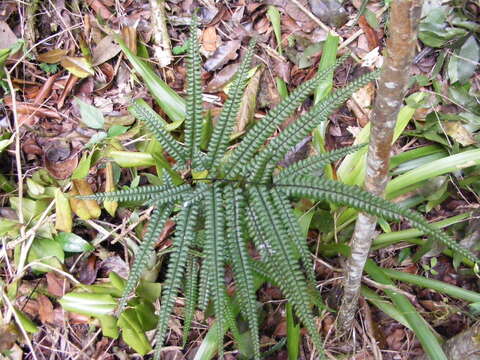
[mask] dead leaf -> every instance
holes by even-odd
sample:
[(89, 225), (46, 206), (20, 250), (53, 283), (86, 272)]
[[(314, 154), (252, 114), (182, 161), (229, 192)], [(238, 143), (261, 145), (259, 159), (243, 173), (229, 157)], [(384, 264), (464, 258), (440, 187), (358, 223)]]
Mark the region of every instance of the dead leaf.
[(287, 334), (287, 325), (286, 320), (282, 320), (282, 321), (278, 323), (274, 331), (273, 335), (276, 337), (285, 337)]
[(217, 37), (216, 30), (214, 26), (210, 26), (205, 29), (202, 36), (202, 45), (205, 51), (210, 52), (214, 52), (217, 48)]
[(208, 84), (206, 88), (206, 92), (210, 92), (211, 93), (220, 91), (233, 77), (236, 73), (239, 67), (240, 63), (234, 63), (226, 66), (218, 72), (214, 74), (213, 78)]
[(259, 90), (260, 85), (260, 81), (263, 71), (263, 67), (259, 67), (255, 73), (249, 81), (246, 87), (242, 96), (241, 102), (236, 121), (236, 124), (234, 132), (234, 137), (244, 132), (247, 127), (252, 120), (255, 112), (256, 106), (257, 95)]
[(86, 259), (82, 259), (79, 264), (77, 277), (79, 281), (83, 284), (89, 285), (94, 283), (96, 279), (98, 270), (97, 263), (97, 257), (92, 254)]
[(37, 296), (37, 300), (39, 305), (39, 317), (41, 322), (44, 323), (53, 323), (53, 306), (48, 297), (42, 294), (41, 294)]
[(36, 105), (39, 105), (43, 103), (45, 99), (47, 99), (50, 95), (52, 91), (53, 86), (58, 76), (58, 74), (56, 74), (49, 77), (35, 97), (34, 102), (32, 102)]
[(61, 61), (61, 65), (66, 69), (72, 74), (79, 78), (85, 78), (89, 76), (94, 75), (94, 70), (93, 72), (92, 64), (84, 57), (79, 57), (65, 56)]
[(365, 17), (365, 16), (362, 15), (359, 19), (358, 23), (361, 28), (366, 36), (369, 48), (370, 51), (374, 49), (379, 46), (379, 43), (377, 34), (373, 28), (369, 25)]
[(62, 142), (54, 142), (44, 153), (44, 163), (46, 168), (55, 178), (60, 179), (65, 179), (69, 177), (74, 171), (78, 164), (78, 158), (76, 154), (71, 152), (70, 145), (66, 143)]
[(17, 42), (17, 38), (13, 31), (10, 28), (8, 24), (4, 21), (0, 21), (0, 49), (7, 49)]
[[(110, 192), (115, 191), (115, 185), (113, 177), (113, 169), (112, 164), (113, 163), (109, 162), (106, 164), (105, 173), (105, 190), (106, 192)], [(111, 216), (114, 217), (115, 215), (116, 210), (118, 206), (118, 202), (116, 201), (104, 201), (103, 206), (104, 204), (104, 207)]]
[(241, 45), (241, 41), (237, 40), (233, 40), (224, 43), (219, 47), (209, 59), (205, 62), (204, 67), (207, 71), (212, 71), (217, 69), (224, 65), (229, 61), (237, 58), (237, 51)]
[(82, 179), (74, 179), (72, 189), (69, 193), (71, 197), (70, 198), (70, 204), (73, 211), (77, 216), (84, 220), (88, 220), (92, 218), (97, 218), (101, 215), (101, 210), (98, 204), (95, 200), (81, 200), (74, 197), (77, 195), (92, 195), (93, 193), (90, 184), (86, 180)]
[(5, 324), (0, 327), (0, 350), (1, 352), (8, 351), (14, 344), (17, 338), (17, 335), (13, 323), (9, 324)]
[(64, 102), (66, 98), (70, 93), (77, 82), (79, 78), (73, 74), (69, 74), (69, 76), (66, 83), (63, 91), (57, 103), (57, 108), (59, 109), (63, 107)]
[(61, 277), (54, 272), (48, 272), (46, 275), (47, 285), (47, 289), (50, 294), (58, 297), (62, 297), (65, 293), (69, 291), (70, 287), (69, 283), (65, 278)]
[(127, 263), (123, 259), (116, 255), (114, 256), (109, 256), (99, 264), (98, 269), (102, 271), (102, 274), (107, 275), (113, 271), (123, 278), (127, 278), (129, 271), (129, 267)]
[(99, 65), (111, 59), (117, 55), (121, 50), (120, 46), (114, 39), (114, 35), (108, 35), (101, 40), (94, 49), (92, 53), (92, 65), (95, 66)]
[(133, 27), (124, 27), (121, 32), (122, 34), (122, 38), (127, 46), (135, 56), (137, 53), (137, 36), (136, 29)]
[(107, 7), (99, 0), (86, 0), (87, 4), (94, 10), (96, 14), (100, 16), (105, 20), (112, 19), (113, 15)]
[(67, 54), (69, 50), (58, 49), (54, 49), (41, 54), (37, 55), (37, 60), (44, 63), (51, 64), (57, 63), (61, 61)]
[(459, 122), (448, 121), (444, 123), (445, 133), (451, 137), (463, 146), (469, 146), (467, 145), (477, 144), (471, 133)]

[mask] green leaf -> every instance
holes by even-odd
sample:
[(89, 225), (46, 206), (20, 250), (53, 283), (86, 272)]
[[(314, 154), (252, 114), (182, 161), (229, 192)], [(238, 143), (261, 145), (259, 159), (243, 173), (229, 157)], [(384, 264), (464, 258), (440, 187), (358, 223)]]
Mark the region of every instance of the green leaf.
[(108, 315), (105, 315), (101, 316), (97, 316), (100, 321), (103, 335), (114, 339), (118, 338), (119, 332), (117, 324), (117, 320), (114, 316)]
[(95, 107), (91, 105), (86, 103), (80, 99), (76, 97), (75, 102), (79, 108), (82, 122), (89, 127), (95, 129), (103, 129), (105, 120), (101, 111)]
[(143, 356), (152, 350), (150, 342), (146, 336), (143, 329), (141, 324), (134, 309), (128, 309), (122, 313), (118, 321), (118, 325), (122, 330), (122, 339), (138, 353)]
[[(46, 238), (36, 238), (33, 242), (27, 257), (27, 262), (30, 263), (36, 261), (43, 263), (58, 269), (62, 269), (62, 264), (64, 261), (64, 252), (61, 245), (56, 241), (52, 239)], [(34, 271), (44, 272), (48, 272), (52, 270), (40, 265), (35, 265), (31, 267)]]
[(85, 240), (79, 236), (75, 234), (67, 232), (61, 232), (55, 236), (55, 241), (60, 243), (64, 251), (69, 252), (84, 252), (96, 250), (93, 246)]
[(59, 301), (63, 308), (68, 311), (94, 317), (108, 315), (112, 314), (117, 304), (117, 302), (113, 299), (111, 295), (104, 294), (88, 293), (72, 292), (63, 296)]
[(28, 332), (34, 334), (32, 333), (37, 333), (39, 329), (37, 325), (21, 311), (13, 307), (13, 309), (16, 315), (16, 321), (18, 318), (18, 320), (20, 324), (19, 325)]
[(155, 73), (150, 66), (138, 57), (134, 55), (121, 39), (119, 43), (123, 51), (133, 66), (134, 70), (142, 77), (151, 94), (162, 109), (173, 122), (182, 122), (185, 118), (186, 107), (185, 106), (185, 101), (174, 91), (157, 75)]
[(448, 67), (448, 72), (451, 83), (460, 82), (462, 83), (468, 80), (474, 74), (480, 59), (480, 48), (477, 41), (473, 35), (467, 38), (467, 39), (462, 46), (451, 55)]

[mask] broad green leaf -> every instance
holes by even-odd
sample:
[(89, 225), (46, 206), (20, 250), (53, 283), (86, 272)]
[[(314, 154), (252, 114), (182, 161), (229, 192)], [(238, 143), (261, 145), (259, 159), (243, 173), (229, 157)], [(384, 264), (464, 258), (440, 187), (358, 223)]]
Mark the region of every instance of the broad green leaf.
[(60, 232), (54, 239), (62, 245), (64, 251), (69, 252), (82, 252), (93, 251), (95, 248), (88, 242), (79, 236), (75, 234), (68, 232)]
[(109, 156), (121, 167), (127, 168), (134, 167), (146, 167), (155, 165), (155, 159), (151, 154), (147, 153), (140, 152), (118, 151), (110, 151)]
[[(23, 198), (22, 201), (22, 208), (24, 217), (26, 222), (30, 222), (36, 217), (41, 215), (48, 207), (49, 201), (45, 200), (34, 200)], [(18, 197), (11, 197), (9, 199), (12, 209), (18, 210), (20, 202)]]
[(468, 80), (474, 74), (480, 59), (480, 49), (477, 41), (472, 34), (464, 43), (464, 44), (451, 55), (448, 67), (448, 72), (451, 84), (458, 81), (462, 83)]
[(91, 105), (86, 103), (80, 99), (76, 97), (75, 102), (79, 108), (82, 122), (89, 127), (95, 129), (103, 129), (105, 120), (101, 111), (97, 108)]
[(173, 122), (184, 122), (186, 108), (185, 107), (185, 101), (174, 91), (157, 75), (155, 73), (149, 65), (138, 57), (134, 55), (121, 39), (119, 42), (120, 46), (135, 70), (141, 76), (153, 97), (163, 110)]
[[(53, 239), (43, 238), (36, 238), (33, 242), (27, 257), (27, 264), (35, 261), (43, 263), (58, 269), (62, 269), (62, 264), (64, 261), (64, 252), (60, 244)], [(44, 272), (48, 272), (52, 270), (40, 265), (35, 265), (31, 267), (34, 271)]]
[(14, 307), (13, 309), (16, 315), (16, 317), (20, 323), (19, 325), (24, 328), (26, 332), (31, 333), (37, 333), (39, 329), (38, 328), (36, 324), (21, 311), (17, 309)]
[(59, 301), (63, 308), (68, 311), (94, 317), (108, 315), (112, 314), (117, 304), (117, 302), (110, 295), (104, 294), (72, 292), (63, 296)]
[(66, 232), (71, 232), (73, 226), (73, 222), (71, 209), (69, 200), (61, 190), (61, 189), (57, 188), (55, 194), (55, 214), (56, 216), (55, 229)]
[(100, 321), (103, 335), (114, 339), (118, 338), (119, 334), (119, 332), (117, 324), (117, 320), (114, 316), (110, 315), (105, 315), (101, 316), (97, 316)]
[(390, 199), (402, 193), (402, 189), (406, 189), (410, 186), (435, 177), (441, 175), (461, 170), (465, 168), (480, 164), (480, 149), (466, 151), (437, 160), (436, 160), (410, 171), (391, 180), (386, 189), (386, 197)]

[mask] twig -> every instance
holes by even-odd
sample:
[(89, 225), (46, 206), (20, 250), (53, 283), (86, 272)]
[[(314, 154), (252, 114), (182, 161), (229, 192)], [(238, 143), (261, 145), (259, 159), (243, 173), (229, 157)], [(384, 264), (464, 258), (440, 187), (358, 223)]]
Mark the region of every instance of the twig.
[(32, 357), (34, 360), (38, 360), (38, 359), (35, 353), (35, 350), (25, 329), (22, 324), (22, 323), (14, 309), (14, 307), (10, 300), (6, 295), (3, 288), (0, 289), (3, 300), (8, 307), (9, 309), (9, 313), (12, 313), (14, 317), (18, 327), (20, 330), (25, 339), (25, 341), (30, 350)]
[[(365, 182), (366, 190), (375, 195), (382, 196), (388, 181), (389, 160), (396, 119), (402, 103), (409, 77), (409, 72), (415, 51), (416, 33), (421, 11), (421, 0), (396, 0), (391, 3), (390, 30), (391, 34), (387, 44), (388, 53), (383, 66), (371, 121), (370, 141), (367, 158)], [(357, 306), (363, 269), (369, 253), (373, 238), (376, 225), (376, 216), (360, 213), (358, 217), (351, 243), (351, 254), (347, 261), (344, 285), (344, 293), (337, 323), (339, 334), (347, 334), (351, 329)]]
[(154, 29), (153, 34), (153, 39), (155, 44), (153, 47), (155, 56), (159, 62), (160, 66), (164, 67), (168, 65), (172, 62), (173, 58), (170, 39), (166, 23), (165, 4), (165, 0), (150, 0), (151, 14), (151, 21)]
[(297, 0), (290, 0), (300, 9), (309, 17), (316, 23), (324, 30), (328, 32), (332, 31), (335, 35), (335, 31), (334, 33), (333, 30), (320, 20), (313, 14), (303, 5)]

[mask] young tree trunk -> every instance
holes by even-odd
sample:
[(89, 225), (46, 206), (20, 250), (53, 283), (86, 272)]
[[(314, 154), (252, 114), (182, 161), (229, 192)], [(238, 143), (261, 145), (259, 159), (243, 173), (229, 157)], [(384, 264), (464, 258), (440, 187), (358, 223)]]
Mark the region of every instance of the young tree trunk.
[[(410, 68), (414, 54), (416, 41), (416, 32), (421, 12), (421, 6), (422, 0), (394, 0), (391, 4), (389, 23), (389, 36), (386, 49), (387, 53), (385, 57), (371, 120), (371, 127), (370, 140), (367, 158), (365, 184), (366, 190), (378, 196), (382, 196), (388, 180), (388, 171), (391, 146), (397, 115), (402, 104), (409, 76)], [(352, 327), (353, 321), (357, 307), (363, 269), (368, 256), (376, 224), (376, 217), (360, 213), (357, 220), (354, 233), (351, 242), (351, 255), (346, 263), (344, 286), (344, 293), (337, 321), (337, 328), (340, 334), (346, 334)]]

